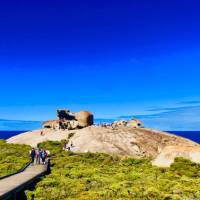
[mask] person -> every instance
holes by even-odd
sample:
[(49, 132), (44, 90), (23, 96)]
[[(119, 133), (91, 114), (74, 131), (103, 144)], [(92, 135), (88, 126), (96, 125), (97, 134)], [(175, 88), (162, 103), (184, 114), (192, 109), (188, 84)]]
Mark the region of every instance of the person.
[(71, 144), (68, 144), (66, 143), (63, 149), (66, 151), (71, 151), (71, 150), (74, 146), (71, 140)]
[(63, 146), (63, 150), (66, 150), (67, 148), (67, 143), (65, 142)]
[(47, 149), (44, 149), (45, 153), (45, 160), (48, 158), (48, 154), (46, 150)]
[(71, 143), (69, 147), (68, 146), (68, 151), (71, 151), (74, 146), (71, 140)]
[(68, 152), (69, 150), (70, 152), (70, 146), (69, 146), (66, 148)]
[(41, 152), (40, 148), (37, 148), (36, 151), (36, 164), (40, 164), (40, 150)]
[(47, 155), (45, 150), (43, 149), (42, 148), (40, 155), (40, 156), (42, 160), (42, 164), (45, 164), (45, 160)]
[(43, 136), (44, 134), (43, 130), (42, 132), (41, 130), (40, 135)]
[(33, 147), (30, 154), (31, 158), (31, 162), (33, 166), (35, 158), (36, 153), (34, 148)]
[(71, 140), (71, 146), (70, 144), (71, 148), (74, 147), (73, 143), (72, 142)]

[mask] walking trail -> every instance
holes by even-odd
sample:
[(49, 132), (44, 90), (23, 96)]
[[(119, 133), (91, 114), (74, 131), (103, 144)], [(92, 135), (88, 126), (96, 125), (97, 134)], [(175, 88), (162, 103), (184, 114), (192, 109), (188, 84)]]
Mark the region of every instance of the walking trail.
[(31, 183), (37, 178), (38, 178), (46, 173), (48, 169), (48, 164), (44, 165), (32, 165), (34, 166), (29, 165), (24, 171), (6, 178), (0, 180), (0, 199), (6, 199), (14, 193), (18, 192), (22, 190)]

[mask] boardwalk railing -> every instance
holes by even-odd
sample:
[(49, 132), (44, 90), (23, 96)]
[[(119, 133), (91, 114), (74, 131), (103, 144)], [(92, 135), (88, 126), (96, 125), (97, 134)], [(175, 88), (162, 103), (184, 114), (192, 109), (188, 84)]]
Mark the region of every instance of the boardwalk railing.
[(44, 176), (45, 174), (49, 172), (50, 168), (50, 159), (48, 159), (46, 165), (38, 165), (30, 166), (31, 162), (29, 162), (22, 168), (16, 172), (6, 176), (0, 178), (0, 200), (8, 200), (12, 199), (13, 200), (21, 200), (18, 196), (18, 194), (22, 191), (26, 189), (32, 184), (37, 181), (40, 177)]
[(0, 180), (4, 179), (17, 174), (23, 172), (29, 165), (30, 167), (31, 161), (28, 162), (20, 169), (10, 174), (3, 176), (0, 177)]

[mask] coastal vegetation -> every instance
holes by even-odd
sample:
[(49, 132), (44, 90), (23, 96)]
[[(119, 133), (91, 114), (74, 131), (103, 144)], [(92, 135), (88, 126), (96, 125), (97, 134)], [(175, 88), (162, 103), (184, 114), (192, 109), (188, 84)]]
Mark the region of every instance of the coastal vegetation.
[(66, 199), (71, 200), (123, 200), (127, 199), (142, 200), (187, 200), (191, 199), (196, 200), (200, 200), (200, 165), (182, 158), (177, 158), (173, 164), (168, 168), (161, 168), (152, 166), (150, 160), (146, 159), (123, 158), (100, 153), (85, 153), (75, 154), (71, 152), (66, 152), (61, 149), (66, 140), (61, 142), (45, 142), (40, 145), (51, 151), (52, 158), (51, 163), (51, 173), (36, 184), (35, 188), (31, 191), (26, 191), (27, 198), (30, 199), (34, 198), (35, 200), (58, 199), (62, 200)]
[(24, 166), (29, 160), (29, 157), (28, 152), (30, 149), (30, 147), (26, 145), (11, 144), (7, 144), (4, 140), (0, 140), (0, 177), (10, 174), (18, 170)]

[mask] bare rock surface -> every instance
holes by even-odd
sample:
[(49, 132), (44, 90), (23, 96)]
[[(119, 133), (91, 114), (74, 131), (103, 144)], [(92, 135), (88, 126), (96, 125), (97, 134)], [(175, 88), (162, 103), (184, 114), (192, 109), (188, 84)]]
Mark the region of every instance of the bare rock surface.
[[(195, 162), (200, 162), (200, 145), (194, 142), (184, 138), (163, 132), (149, 129), (139, 128), (132, 128), (125, 126), (120, 126), (116, 128), (111, 127), (105, 127), (97, 126), (93, 125), (82, 129), (73, 130), (73, 136), (71, 137), (69, 142), (73, 144), (72, 151), (75, 152), (99, 152), (111, 154), (115, 154), (123, 156), (140, 157), (148, 157), (152, 158), (154, 165), (165, 167), (169, 166), (173, 162), (175, 157), (184, 157), (189, 159)], [(60, 130), (42, 129), (34, 131), (21, 134), (13, 137), (7, 140), (7, 142), (12, 143), (28, 144), (34, 146), (43, 141), (51, 140), (55, 141), (59, 141), (63, 139), (67, 139), (70, 132), (69, 130)], [(40, 135), (42, 131), (43, 135)]]
[(54, 129), (54, 130), (59, 129), (66, 130), (70, 130), (83, 128), (88, 126), (93, 125), (93, 114), (87, 111), (82, 111), (75, 113), (70, 112), (70, 110), (64, 109), (61, 109), (57, 110), (57, 118), (59, 119), (53, 120), (49, 120), (44, 122), (43, 124), (43, 128)]
[(60, 141), (64, 139), (67, 139), (70, 132), (71, 131), (66, 130), (62, 130), (44, 129), (38, 129), (40, 130), (36, 130), (23, 133), (12, 137), (7, 140), (8, 143), (25, 144), (29, 145), (33, 147), (36, 147), (37, 145), (38, 144), (45, 141)]
[(93, 124), (93, 116), (90, 112), (86, 111), (81, 111), (77, 113), (75, 113), (75, 119), (79, 122), (79, 126), (81, 127), (85, 127), (89, 126)]
[(170, 166), (171, 162), (172, 164), (174, 160), (176, 157), (183, 157), (197, 163), (200, 163), (200, 145), (198, 146), (166, 146), (161, 152), (154, 160), (152, 163), (153, 165), (157, 165), (161, 167), (166, 167)]

